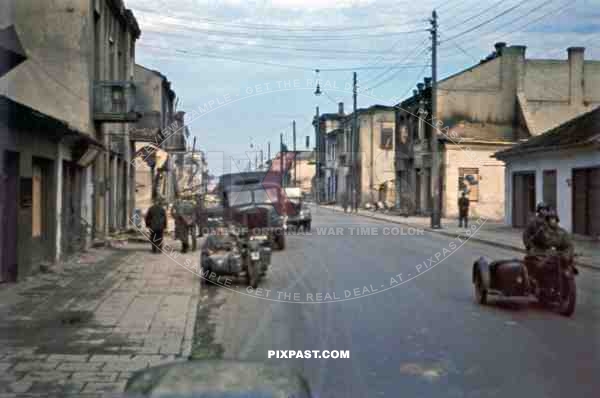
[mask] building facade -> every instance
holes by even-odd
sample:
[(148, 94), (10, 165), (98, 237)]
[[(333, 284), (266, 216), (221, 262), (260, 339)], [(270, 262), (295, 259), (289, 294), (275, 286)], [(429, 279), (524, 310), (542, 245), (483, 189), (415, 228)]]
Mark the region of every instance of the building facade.
[(345, 118), (343, 104), (339, 103), (337, 113), (326, 113), (319, 116), (318, 121), (315, 117), (313, 124), (315, 127), (317, 147), (316, 150), (317, 166), (315, 182), (316, 184), (317, 200), (324, 203), (335, 203), (338, 189), (337, 162), (337, 156), (338, 152), (337, 145), (337, 136), (342, 132)]
[(494, 157), (506, 162), (505, 183), (505, 223), (517, 227), (524, 227), (534, 212), (536, 203), (543, 202), (557, 210), (562, 227), (571, 232), (596, 238), (600, 237), (600, 193), (600, 117), (600, 107), (593, 111), (573, 119), (552, 130), (506, 150), (496, 153)]
[(3, 3), (3, 12), (0, 16), (0, 34), (16, 47), (12, 66), (0, 75), (1, 122), (0, 127), (0, 170), (7, 187), (0, 207), (0, 266), (2, 280), (15, 280), (35, 271), (39, 263), (52, 263), (90, 244), (92, 239), (104, 239), (109, 231), (125, 227), (132, 204), (131, 142), (128, 137), (128, 124), (137, 120), (134, 97), (133, 68), (135, 53), (135, 42), (140, 35), (139, 27), (131, 11), (125, 8), (122, 0), (84, 0), (69, 2), (42, 2), (34, 0), (8, 0)]
[(131, 130), (132, 139), (135, 143), (136, 154), (135, 159), (136, 189), (139, 196), (136, 200), (135, 207), (143, 212), (150, 207), (153, 198), (159, 198), (168, 203), (172, 203), (180, 192), (184, 193), (187, 188), (184, 181), (189, 171), (189, 154), (186, 147), (186, 140), (190, 133), (185, 123), (185, 112), (176, 110), (176, 94), (166, 76), (158, 71), (147, 68), (141, 65), (135, 65), (136, 96), (139, 108), (143, 110), (140, 119)]
[[(431, 115), (431, 100), (430, 80), (421, 83), (410, 98), (397, 105), (395, 140), (398, 144), (396, 154), (396, 173), (397, 206), (408, 213), (428, 215), (432, 209), (432, 190), (438, 183), (441, 194), (440, 204), (444, 217), (455, 217), (458, 213), (457, 202), (461, 191), (467, 191), (470, 198), (472, 215), (499, 220), (504, 219), (505, 201), (504, 163), (492, 157), (494, 153), (542, 133), (591, 109), (600, 102), (600, 85), (596, 84), (600, 76), (600, 62), (584, 60), (584, 48), (569, 48), (567, 60), (550, 60), (526, 59), (524, 46), (509, 46), (498, 42), (493, 53), (476, 65), (438, 82), (437, 115)], [(440, 179), (434, 182), (431, 177), (432, 157), (431, 145), (436, 145), (440, 155)]]

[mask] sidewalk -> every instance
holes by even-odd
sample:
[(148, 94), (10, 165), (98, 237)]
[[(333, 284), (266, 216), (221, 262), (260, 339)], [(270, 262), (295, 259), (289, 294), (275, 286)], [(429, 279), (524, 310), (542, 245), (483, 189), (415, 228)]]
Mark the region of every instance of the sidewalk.
[[(470, 239), (477, 242), (519, 251), (526, 252), (522, 243), (522, 230), (498, 222), (490, 221), (486, 221), (476, 234), (470, 237)], [(466, 229), (458, 228), (458, 221), (454, 219), (442, 219), (442, 229), (430, 229), (430, 219), (427, 217), (406, 217), (371, 211), (360, 209), (357, 215), (409, 226), (422, 229), (431, 232), (445, 235), (453, 237), (459, 237), (467, 238)], [(600, 242), (576, 236), (575, 241), (576, 252), (578, 256), (576, 260), (578, 265), (585, 267), (592, 268), (600, 270)], [(336, 211), (344, 213), (341, 207), (329, 205), (320, 205), (320, 207)], [(471, 219), (473, 225), (478, 219)]]
[[(133, 371), (158, 364), (179, 360), (186, 360), (190, 354), (200, 288), (198, 278), (170, 260), (165, 255), (151, 254), (149, 243), (121, 243), (121, 247), (109, 249), (93, 249), (49, 273), (35, 275), (17, 284), (0, 284), (0, 397), (40, 397), (55, 396), (100, 397), (104, 393), (121, 392)], [(179, 258), (197, 260), (197, 252), (179, 256)]]

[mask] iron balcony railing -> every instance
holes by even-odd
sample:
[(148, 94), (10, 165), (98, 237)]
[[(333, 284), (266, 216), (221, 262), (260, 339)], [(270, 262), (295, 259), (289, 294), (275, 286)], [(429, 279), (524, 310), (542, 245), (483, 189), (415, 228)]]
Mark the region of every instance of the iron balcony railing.
[(136, 88), (134, 83), (130, 81), (94, 81), (94, 120), (102, 122), (111, 122), (122, 123), (135, 122), (140, 118), (140, 114), (136, 110)]

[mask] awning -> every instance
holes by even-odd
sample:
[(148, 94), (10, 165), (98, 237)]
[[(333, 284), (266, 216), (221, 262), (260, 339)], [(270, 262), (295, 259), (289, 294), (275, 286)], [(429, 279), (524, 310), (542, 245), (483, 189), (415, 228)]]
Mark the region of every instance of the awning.
[(78, 130), (73, 128), (66, 123), (53, 117), (41, 113), (27, 106), (0, 95), (0, 123), (10, 128), (26, 131), (38, 131), (46, 133), (48, 138), (57, 142), (61, 141), (67, 145), (73, 147), (73, 160), (77, 162), (84, 160), (87, 166), (96, 156), (91, 156), (94, 152), (97, 154), (106, 150), (105, 146), (93, 137)]

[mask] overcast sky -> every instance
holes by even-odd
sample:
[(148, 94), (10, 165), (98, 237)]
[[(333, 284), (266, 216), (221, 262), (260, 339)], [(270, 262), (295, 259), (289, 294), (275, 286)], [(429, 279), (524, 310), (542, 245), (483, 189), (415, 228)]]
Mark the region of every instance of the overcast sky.
[[(298, 149), (304, 149), (305, 135), (310, 135), (310, 146), (315, 146), (311, 119), (318, 105), (322, 113), (337, 111), (336, 102), (343, 101), (347, 112), (352, 108), (352, 71), (356, 69), (362, 94), (358, 97), (358, 107), (366, 107), (376, 103), (393, 105), (410, 93), (417, 82), (430, 75), (429, 18), (434, 7), (438, 10), (440, 39), (438, 76), (442, 78), (474, 64), (493, 50), (493, 44), (498, 41), (527, 46), (527, 57), (565, 59), (568, 46), (586, 46), (586, 59), (600, 59), (600, 0), (411, 0), (280, 0), (262, 1), (238, 0), (126, 0), (126, 6), (134, 11), (142, 30), (136, 53), (138, 63), (167, 74), (179, 98), (179, 109), (189, 112), (212, 103), (213, 110), (193, 121), (188, 118), (192, 134), (197, 137), (197, 147), (209, 153), (209, 167), (218, 175), (223, 151), (225, 159), (246, 157), (251, 144), (266, 151), (269, 140), (273, 156), (279, 147), (279, 134), (283, 132), (291, 147), (292, 119), (297, 121)], [(324, 95), (314, 96), (315, 68), (320, 70), (319, 77)]]

